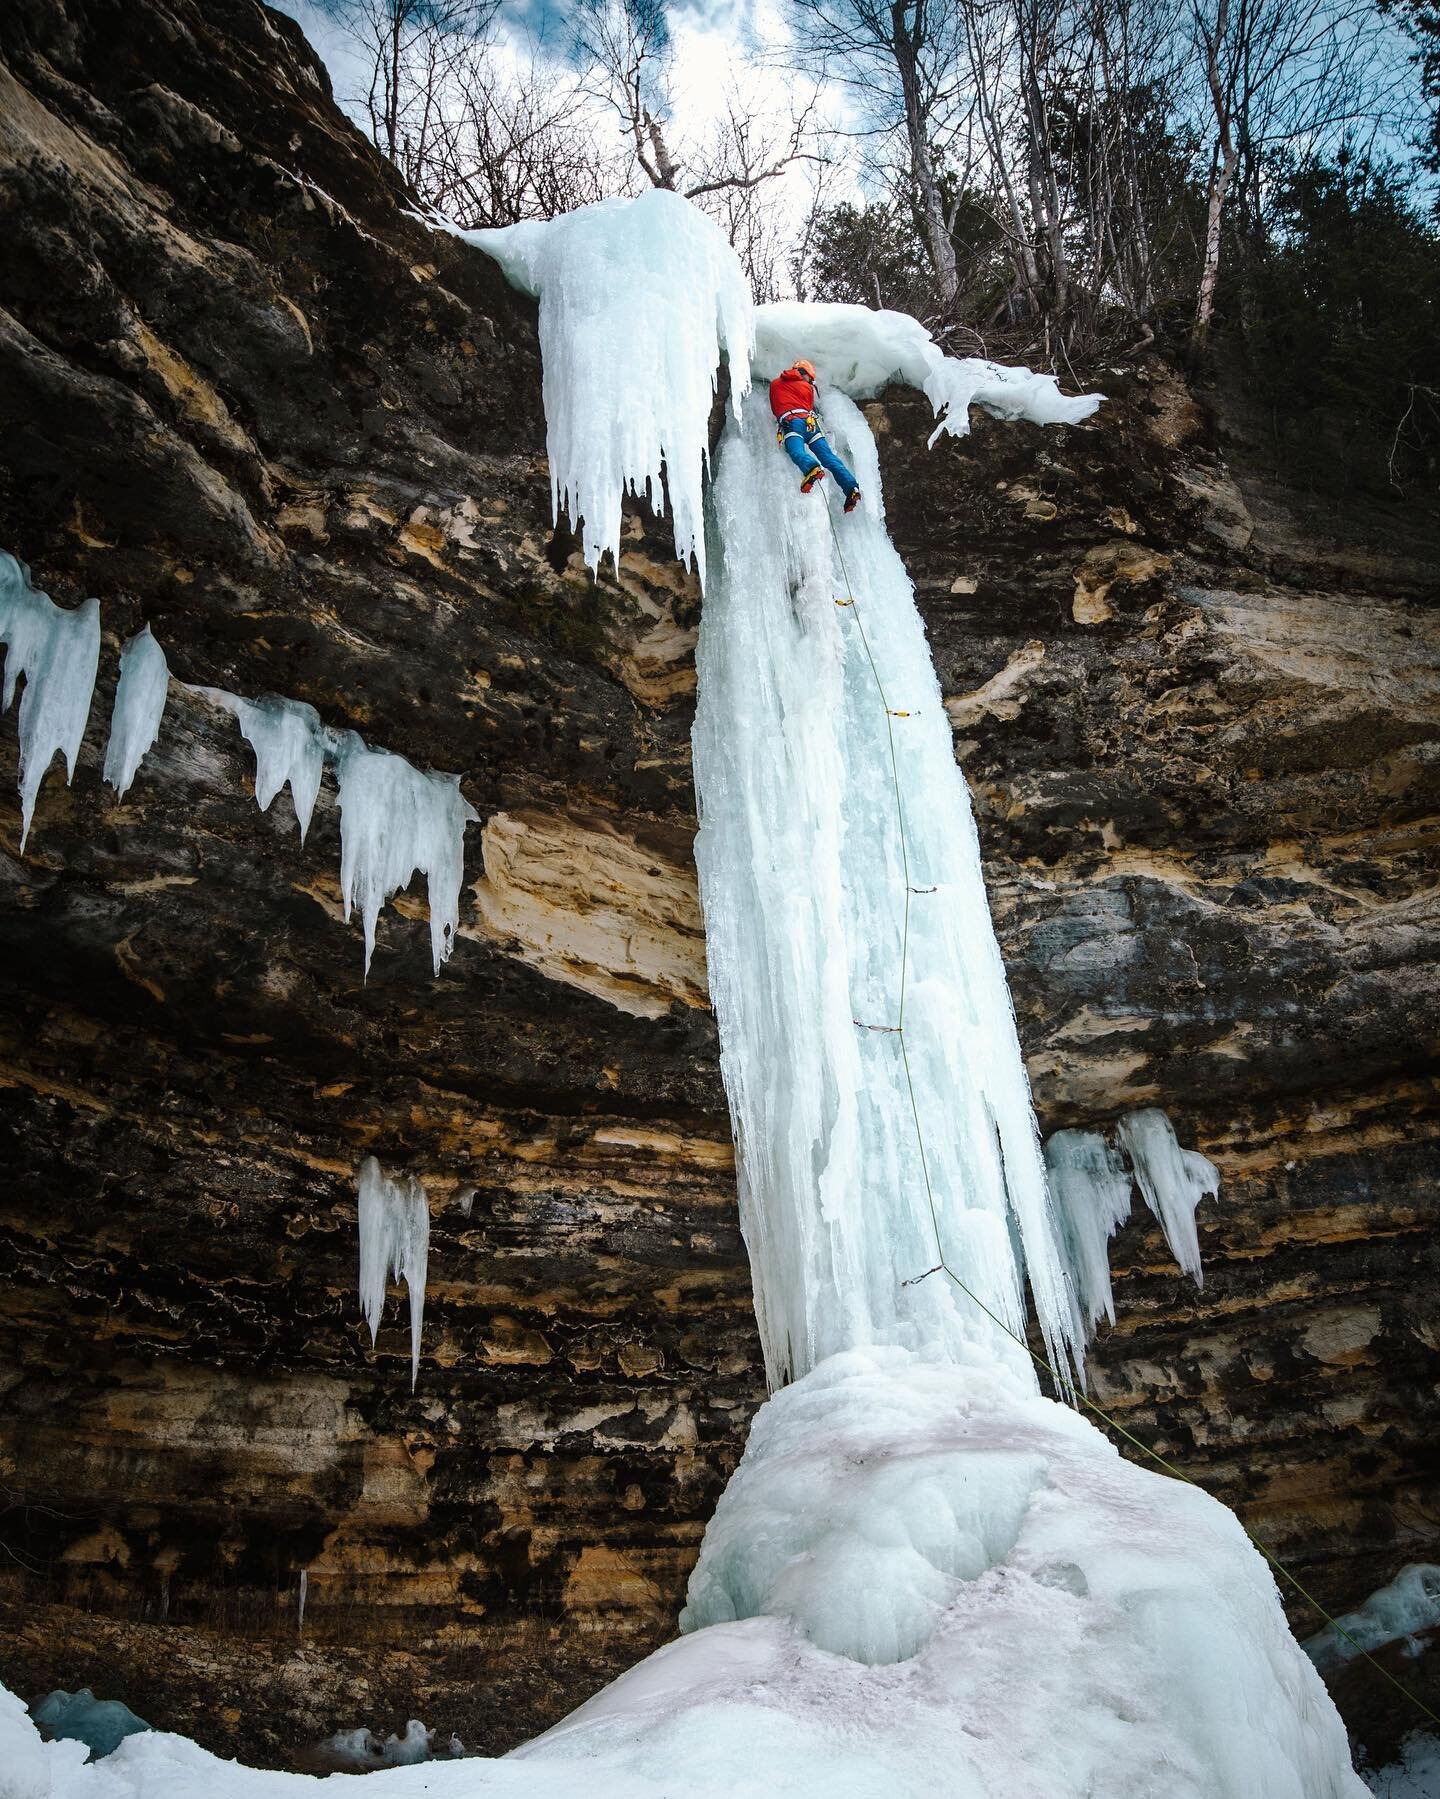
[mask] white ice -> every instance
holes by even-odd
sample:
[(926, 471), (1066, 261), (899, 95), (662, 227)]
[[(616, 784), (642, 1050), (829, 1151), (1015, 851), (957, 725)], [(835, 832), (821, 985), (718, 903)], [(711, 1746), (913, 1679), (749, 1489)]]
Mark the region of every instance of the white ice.
[(607, 550), (618, 560), (623, 492), (648, 493), (657, 513), (667, 490), (678, 558), (688, 563), (693, 552), (704, 581), (703, 488), (709, 421), (722, 354), (729, 359), (733, 403), (737, 404), (747, 387), (753, 309), (748, 285), (722, 230), (679, 194), (656, 188), (632, 200), (608, 200), (553, 219), (461, 234), (499, 261), (512, 284), (539, 297), (547, 444), (556, 517), (563, 504), (573, 521), (583, 518), (582, 548), (592, 568)]
[(283, 786), (289, 786), (302, 844), (310, 824), (326, 761), (335, 754), (338, 736), (323, 724), (316, 709), (308, 704), (273, 695), (251, 700), (215, 688), (200, 688), (201, 693), (236, 716), (241, 732), (256, 756), (255, 797), (261, 810), (266, 812)]
[(1327, 1671), (1392, 1642), (1403, 1641), (1411, 1653), (1418, 1653), (1423, 1647), (1420, 1632), (1440, 1633), (1440, 1566), (1429, 1564), (1408, 1564), (1386, 1585), (1374, 1592), (1357, 1609), (1344, 1614), (1306, 1641), (1304, 1647), (1318, 1668)]
[(403, 1735), (389, 1734), (383, 1740), (366, 1727), (337, 1731), (320, 1746), (336, 1764), (353, 1772), (366, 1772), (382, 1768), (414, 1765), (437, 1758), (456, 1757), (463, 1754), (463, 1745), (457, 1737), (451, 1737), (447, 1744), (437, 1747), (434, 1732), (417, 1719), (410, 1719)]
[(969, 432), (968, 407), (974, 403), (1002, 420), (1024, 419), (1043, 425), (1079, 422), (1096, 412), (1103, 395), (1064, 396), (1055, 377), (978, 358), (948, 358), (917, 320), (905, 314), (850, 305), (780, 301), (756, 308), (755, 378), (769, 380), (802, 355), (815, 363), (822, 411), (829, 391), (838, 390), (857, 400), (870, 398), (891, 382), (910, 384), (926, 393), (940, 421), (930, 442), (943, 433), (962, 436)]
[[(934, 1267), (943, 1256), (1011, 1331), (1023, 1332), (1022, 1252), (1050, 1358), (1062, 1370), (1079, 1344), (1001, 958), (991, 925), (971, 807), (910, 583), (886, 533), (875, 442), (855, 403), (834, 391), (825, 404), (831, 438), (868, 497), (862, 510), (840, 519), (822, 490), (805, 497), (778, 452), (764, 395), (754, 394), (722, 440), (712, 498), (712, 566), (700, 630), (694, 763), (701, 824), (697, 844), (710, 979), (737, 1148), (740, 1202), (770, 1383), (777, 1387), (840, 1349), (883, 1342), (1008, 1363), (1030, 1380), (1026, 1352)], [(897, 1024), (906, 877), (911, 886), (905, 1033), (936, 1206), (932, 1221), (899, 1039), (883, 1027)], [(886, 722), (894, 724), (905, 817), (907, 865), (898, 828)], [(867, 634), (890, 708), (910, 715), (887, 722), (861, 633)]]
[(1045, 1158), (1052, 1200), (1057, 1213), (1068, 1265), (1086, 1337), (1091, 1336), (1102, 1315), (1113, 1324), (1115, 1313), (1108, 1254), (1109, 1240), (1131, 1212), (1132, 1179), (1122, 1156), (1098, 1133), (1071, 1129), (1054, 1132), (1045, 1143)]
[(6, 645), (2, 711), (9, 711), (19, 679), (25, 679), (19, 707), (19, 786), (22, 814), (21, 852), (26, 844), (41, 781), (56, 753), (64, 754), (68, 785), (73, 776), (88, 717), (98, 664), (100, 641), (99, 603), (92, 597), (73, 609), (61, 608), (31, 585), (27, 568), (6, 552), (0, 551), (0, 640)]
[(411, 1338), (412, 1392), (417, 1382), (427, 1279), (430, 1218), (427, 1199), (422, 1185), (408, 1174), (392, 1180), (385, 1176), (375, 1156), (363, 1160), (357, 1178), (359, 1252), (358, 1297), (375, 1344), (390, 1279), (403, 1280), (407, 1289)]
[(1198, 1152), (1180, 1148), (1168, 1116), (1160, 1109), (1148, 1108), (1124, 1115), (1118, 1125), (1119, 1140), (1130, 1158), (1141, 1194), (1162, 1228), (1168, 1244), (1180, 1267), (1202, 1288), (1205, 1281), (1194, 1213), (1201, 1199), (1218, 1195), (1220, 1177), (1215, 1165)]
[(102, 776), (122, 798), (131, 786), (140, 763), (157, 738), (167, 698), (169, 677), (165, 654), (146, 625), (123, 645)]
[(379, 911), (391, 895), (406, 888), (417, 871), (426, 874), (433, 964), (436, 974), (450, 955), (459, 918), (459, 897), (463, 876), (464, 827), (479, 816), (460, 794), (458, 777), (416, 769), (402, 757), (369, 747), (352, 731), (340, 737), (336, 753), (342, 832), (341, 891), (346, 919), (356, 907), (364, 925), (366, 974), (372, 959)]

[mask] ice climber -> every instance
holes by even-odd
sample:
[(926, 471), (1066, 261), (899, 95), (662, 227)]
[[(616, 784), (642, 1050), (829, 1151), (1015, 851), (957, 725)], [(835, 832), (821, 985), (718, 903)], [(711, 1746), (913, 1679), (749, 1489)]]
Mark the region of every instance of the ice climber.
[(770, 403), (778, 424), (777, 439), (802, 474), (801, 491), (807, 493), (829, 472), (834, 475), (845, 495), (844, 512), (850, 513), (863, 497), (853, 474), (829, 444), (815, 410), (816, 367), (807, 359), (799, 359), (770, 383)]

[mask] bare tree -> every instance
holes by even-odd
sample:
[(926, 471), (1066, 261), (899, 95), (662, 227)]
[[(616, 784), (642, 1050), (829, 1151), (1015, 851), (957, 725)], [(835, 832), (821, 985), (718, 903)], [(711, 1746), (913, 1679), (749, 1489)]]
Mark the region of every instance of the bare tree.
[(1371, 0), (1190, 0), (1189, 33), (1205, 77), (1203, 110), (1208, 119), (1210, 143), (1205, 235), (1191, 340), (1195, 352), (1203, 350), (1212, 324), (1223, 246), (1222, 222), (1239, 174), (1258, 217), (1268, 155), (1283, 146), (1308, 158), (1333, 149), (1339, 136), (1388, 115), (1402, 78), (1379, 53), (1379, 40), (1387, 24)]
[(500, 0), (326, 0), (326, 10), (350, 37), (361, 54), (366, 72), (362, 92), (344, 98), (361, 102), (374, 144), (406, 173), (426, 162), (446, 87), (457, 65), (484, 35), (499, 10)]
[(667, 75), (670, 44), (663, 0), (582, 0), (577, 10), (575, 46), (587, 77), (588, 91), (616, 114), (631, 145), (635, 161), (651, 186), (674, 189), (679, 174), (666, 142), (663, 121), (668, 110)]
[(753, 241), (757, 215), (755, 201), (741, 198), (777, 178), (797, 162), (815, 155), (809, 147), (815, 104), (813, 97), (803, 99), (777, 127), (764, 121), (760, 104), (747, 101), (736, 81), (729, 86), (724, 112), (711, 131), (691, 148), (672, 138), (669, 81), (670, 42), (663, 0), (582, 0), (575, 39), (591, 93), (611, 109), (630, 145), (636, 165), (652, 186), (680, 192), (691, 199), (725, 196), (711, 211), (737, 227), (731, 241)]
[(599, 120), (591, 116), (578, 82), (532, 57), (526, 64), (502, 63), (494, 56), (478, 54), (465, 59), (455, 71), (420, 191), (437, 210), (464, 227), (502, 226), (528, 219), (544, 219), (628, 190), (629, 174), (625, 161), (604, 147)]
[(953, 135), (959, 103), (958, 82), (963, 32), (959, 0), (793, 0), (807, 34), (803, 41), (817, 46), (807, 59), (841, 82), (859, 102), (876, 140), (903, 143), (903, 182), (917, 211), (943, 302), (952, 307), (960, 285), (952, 234), (955, 192), (964, 182), (952, 182), (948, 202), (938, 166)]

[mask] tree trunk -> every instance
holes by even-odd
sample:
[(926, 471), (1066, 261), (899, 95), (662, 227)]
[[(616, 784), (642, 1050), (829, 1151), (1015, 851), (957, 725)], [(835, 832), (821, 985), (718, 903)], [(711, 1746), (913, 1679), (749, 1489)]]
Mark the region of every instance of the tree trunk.
[(946, 221), (929, 148), (926, 116), (920, 89), (918, 55), (923, 26), (923, 11), (918, 9), (914, 26), (908, 29), (904, 20), (911, 0), (895, 0), (891, 7), (891, 47), (901, 80), (913, 191), (923, 220), (930, 256), (946, 309), (952, 308), (958, 295), (958, 270), (954, 247)]
[(1221, 226), (1224, 203), (1238, 160), (1238, 152), (1228, 141), (1223, 145), (1219, 159), (1212, 169), (1208, 192), (1205, 250), (1198, 290), (1196, 314), (1191, 336), (1191, 349), (1198, 355), (1205, 349), (1212, 317), (1221, 256)]
[(1191, 350), (1197, 356), (1203, 352), (1208, 339), (1219, 272), (1223, 208), (1238, 160), (1233, 133), (1232, 109), (1221, 72), (1221, 57), (1228, 31), (1229, 0), (1220, 0), (1214, 24), (1205, 41), (1206, 77), (1217, 128), (1217, 143), (1208, 187), (1205, 248), (1198, 290), (1196, 313), (1191, 335)]

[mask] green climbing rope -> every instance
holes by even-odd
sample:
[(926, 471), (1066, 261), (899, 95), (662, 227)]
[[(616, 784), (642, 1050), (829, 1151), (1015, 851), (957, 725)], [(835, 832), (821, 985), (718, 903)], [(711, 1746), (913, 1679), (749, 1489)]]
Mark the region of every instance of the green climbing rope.
[[(826, 502), (826, 516), (848, 598), (835, 602), (853, 616), (885, 718), (904, 882), (897, 1021), (894, 1026), (868, 1026), (896, 1037), (914, 1126), (917, 1151), (938, 1260), (934, 1266), (903, 1284), (914, 1285), (936, 1273), (944, 1274), (974, 1305), (1051, 1377), (1057, 1391), (1070, 1396), (1168, 1476), (1204, 1491), (1202, 1485), (1136, 1436), (1069, 1379), (1004, 1320), (951, 1267), (946, 1258), (905, 1035), (905, 1006), (908, 966), (911, 885), (905, 817), (893, 721), (912, 714), (892, 710), (873, 653), (860, 606), (851, 582), (833, 512)], [(1247, 1536), (1272, 1569), (1298, 1593), (1330, 1627), (1430, 1721), (1440, 1726), (1440, 1715), (1364, 1648), (1282, 1562), (1236, 1516)]]

